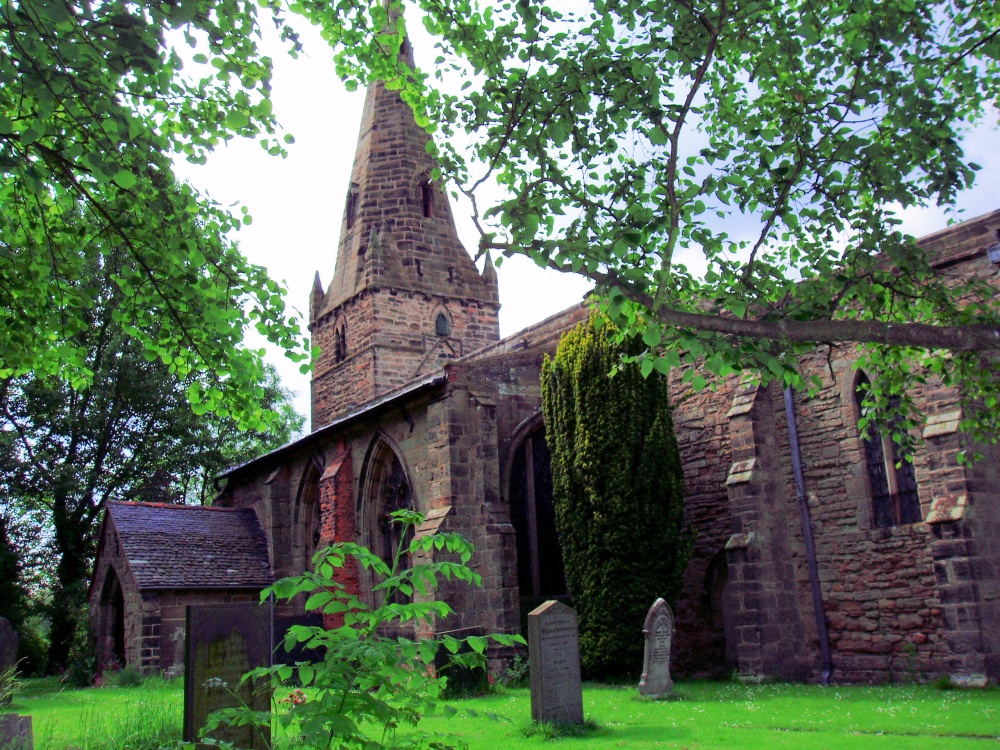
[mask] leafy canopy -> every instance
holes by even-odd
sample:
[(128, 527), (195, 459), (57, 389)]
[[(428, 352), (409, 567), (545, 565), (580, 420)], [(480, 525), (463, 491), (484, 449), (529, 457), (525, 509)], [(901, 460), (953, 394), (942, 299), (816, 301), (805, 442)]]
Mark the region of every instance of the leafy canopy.
[[(256, 4), (239, 0), (192, 0), (138, 3), (117, 0), (76, 3), (65, 0), (7, 0), (0, 9), (0, 378), (57, 375), (79, 389), (95, 376), (78, 338), (88, 325), (88, 313), (99, 304), (100, 289), (88, 280), (88, 268), (115, 266), (113, 280), (121, 295), (115, 322), (141, 345), (145, 358), (161, 360), (179, 380), (190, 378), (188, 394), (197, 411), (220, 410), (234, 415), (243, 427), (264, 427), (276, 417), (261, 406), (263, 371), (261, 353), (244, 346), (244, 334), (252, 327), (300, 361), (308, 357), (301, 329), (285, 312), (282, 287), (242, 257), (230, 236), (251, 217), (230, 213), (175, 177), (171, 160), (182, 158), (201, 163), (214, 146), (235, 136), (260, 137), (263, 148), (281, 155), (269, 98), (270, 60), (260, 52)], [(202, 64), (193, 74), (183, 71), (184, 59)], [(284, 35), (295, 49), (294, 36), (286, 27)]]
[[(801, 387), (796, 355), (818, 343), (855, 343), (876, 387), (899, 393), (911, 363), (923, 363), (947, 382), (963, 382), (982, 400), (973, 425), (996, 435), (1000, 315), (993, 287), (981, 280), (949, 280), (898, 226), (898, 207), (953, 203), (958, 192), (972, 185), (976, 169), (963, 155), (959, 136), (1000, 98), (1000, 6), (975, 0), (879, 3), (874, 0), (580, 0), (573, 2), (414, 0), (440, 49), (433, 77), (401, 69), (392, 81), (415, 107), (419, 121), (435, 123), (442, 172), (474, 203), (483, 252), (527, 254), (540, 264), (594, 279), (605, 311), (626, 337), (641, 335), (646, 346), (641, 365), (645, 373), (687, 363), (699, 382), (747, 368)], [(340, 73), (350, 84), (384, 76), (385, 58), (370, 42), (385, 16), (367, 4), (344, 3), (303, 9), (335, 46)], [(401, 21), (380, 39), (391, 54), (400, 41)], [(498, 182), (505, 195), (488, 205), (489, 184)]]

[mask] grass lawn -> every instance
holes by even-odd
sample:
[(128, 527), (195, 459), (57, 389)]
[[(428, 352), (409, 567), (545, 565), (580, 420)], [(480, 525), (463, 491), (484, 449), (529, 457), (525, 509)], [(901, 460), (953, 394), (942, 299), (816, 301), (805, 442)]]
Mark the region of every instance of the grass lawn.
[[(734, 683), (694, 682), (677, 684), (677, 700), (654, 702), (638, 699), (636, 689), (588, 684), (584, 691), (584, 713), (601, 727), (587, 736), (545, 740), (542, 736), (524, 737), (524, 729), (529, 725), (530, 705), (528, 690), (512, 690), (481, 698), (452, 702), (460, 713), (453, 718), (433, 717), (420, 726), (430, 731), (448, 731), (462, 736), (473, 750), (540, 747), (585, 748), (763, 748), (815, 748), (821, 750), (844, 748), (988, 748), (1000, 745), (1000, 689), (980, 691), (941, 690), (928, 686), (861, 687), (853, 686), (822, 687), (780, 684), (751, 686)], [(142, 687), (65, 690), (52, 681), (29, 681), (13, 710), (34, 716), (36, 750), (153, 750), (179, 736), (182, 711), (182, 684), (148, 680)], [(488, 719), (483, 713), (495, 714), (500, 720)]]

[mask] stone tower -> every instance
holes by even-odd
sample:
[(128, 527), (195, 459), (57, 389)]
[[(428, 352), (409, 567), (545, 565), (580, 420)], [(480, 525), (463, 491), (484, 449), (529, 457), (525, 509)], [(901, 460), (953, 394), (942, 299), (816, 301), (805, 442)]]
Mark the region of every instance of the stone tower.
[[(340, 234), (334, 278), (325, 292), (317, 272), (310, 302), (310, 331), (321, 352), (314, 366), (312, 385), (312, 426), (314, 430), (449, 360), (499, 340), (498, 314), (499, 304), (495, 270), (489, 264), (481, 275), (458, 238), (447, 194), (430, 176), (436, 164), (425, 148), (431, 136), (416, 124), (411, 108), (380, 81), (369, 86)], [(413, 67), (412, 49), (405, 38), (400, 55)]]

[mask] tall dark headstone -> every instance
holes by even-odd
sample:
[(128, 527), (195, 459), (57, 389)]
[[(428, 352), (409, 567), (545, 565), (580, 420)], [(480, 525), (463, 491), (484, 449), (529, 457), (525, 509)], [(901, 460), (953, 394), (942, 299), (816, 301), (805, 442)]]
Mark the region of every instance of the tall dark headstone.
[(5, 671), (16, 664), (19, 641), (19, 638), (11, 623), (5, 617), (0, 617), (0, 672)]
[[(186, 741), (196, 740), (199, 732), (213, 711), (245, 704), (258, 711), (268, 711), (270, 707), (269, 685), (240, 684), (243, 674), (253, 668), (271, 665), (272, 625), (272, 610), (269, 605), (241, 604), (216, 604), (187, 606), (184, 735)], [(256, 728), (244, 726), (217, 730), (212, 733), (213, 738), (234, 742), (236, 747), (265, 750), (268, 746), (269, 728), (263, 728), (264, 738)]]
[(645, 645), (643, 669), (638, 691), (643, 695), (655, 698), (671, 694), (673, 690), (673, 682), (670, 675), (671, 646), (675, 630), (674, 619), (669, 606), (662, 598), (658, 598), (648, 611), (643, 630)]
[(530, 678), (532, 717), (535, 721), (562, 724), (581, 724), (584, 719), (583, 714), (578, 625), (577, 614), (573, 609), (557, 601), (550, 600), (528, 613)]

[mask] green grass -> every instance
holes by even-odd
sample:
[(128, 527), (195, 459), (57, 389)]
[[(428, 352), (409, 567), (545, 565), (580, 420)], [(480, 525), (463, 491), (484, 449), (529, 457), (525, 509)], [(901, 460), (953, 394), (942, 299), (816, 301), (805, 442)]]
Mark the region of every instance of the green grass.
[[(473, 750), (505, 750), (509, 748), (543, 748), (571, 750), (617, 748), (685, 748), (697, 750), (740, 748), (837, 750), (843, 748), (929, 749), (996, 748), (1000, 739), (1000, 689), (980, 691), (941, 690), (931, 686), (833, 687), (776, 684), (746, 685), (731, 683), (698, 682), (677, 684), (675, 701), (641, 700), (633, 687), (585, 685), (584, 712), (596, 727), (582, 736), (551, 738), (554, 732), (530, 727), (530, 698), (526, 688), (474, 699), (451, 702), (458, 716), (429, 718), (420, 727), (433, 732), (450, 732), (462, 736)], [(182, 684), (148, 679), (141, 687), (68, 690), (51, 681), (29, 681), (23, 694), (15, 699), (14, 711), (33, 715), (37, 750), (146, 750), (179, 736), (182, 712)], [(487, 719), (486, 713), (495, 714), (500, 720)]]
[(83, 750), (154, 750), (181, 737), (183, 717), (183, 687), (180, 681), (168, 682), (158, 679), (148, 679), (139, 687), (77, 689), (67, 688), (52, 677), (41, 680), (28, 680), (11, 708), (14, 712), (32, 715), (35, 750), (63, 750), (68, 747)]

